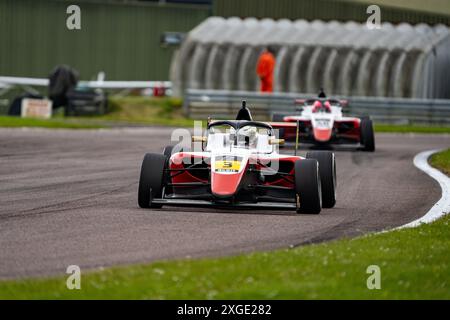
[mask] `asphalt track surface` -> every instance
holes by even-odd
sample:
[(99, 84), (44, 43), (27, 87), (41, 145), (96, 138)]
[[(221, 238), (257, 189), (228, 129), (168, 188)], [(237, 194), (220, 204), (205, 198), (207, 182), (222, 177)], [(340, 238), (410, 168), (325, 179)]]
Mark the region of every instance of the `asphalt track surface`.
[(132, 129), (91, 130), (0, 129), (0, 278), (9, 278), (63, 274), (68, 265), (77, 264), (83, 269), (93, 269), (101, 267), (191, 257), (217, 256), (300, 245), (359, 235), (371, 231), (377, 231), (402, 225), (420, 217), (440, 198), (439, 184), (413, 166), (413, 158), (419, 151), (450, 146), (449, 135), (380, 134), (376, 136), (377, 149), (375, 153), (336, 151), (338, 188), (336, 208), (324, 209), (320, 215), (298, 215), (291, 211), (237, 210), (164, 207), (157, 210), (140, 209), (137, 205), (137, 189), (141, 162), (145, 152), (161, 152), (164, 146), (170, 144), (171, 128), (136, 128)]

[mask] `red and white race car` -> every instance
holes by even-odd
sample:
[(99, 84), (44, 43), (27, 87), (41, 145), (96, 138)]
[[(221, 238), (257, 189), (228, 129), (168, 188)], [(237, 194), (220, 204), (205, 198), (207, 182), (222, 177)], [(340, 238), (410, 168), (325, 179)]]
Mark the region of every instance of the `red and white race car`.
[(296, 100), (296, 104), (300, 106), (297, 114), (290, 115), (282, 114), (274, 114), (272, 118), (272, 127), (279, 130), (279, 137), (291, 142), (314, 144), (320, 146), (327, 146), (333, 144), (350, 144), (356, 146), (365, 151), (375, 151), (375, 141), (372, 120), (367, 117), (361, 118), (344, 116), (342, 112), (342, 107), (346, 105), (348, 101), (335, 99), (321, 98), (316, 98), (305, 100)]
[(192, 137), (193, 142), (201, 143), (200, 151), (186, 151), (174, 152), (174, 147), (167, 147), (162, 154), (149, 153), (145, 155), (141, 169), (138, 196), (138, 205), (143, 208), (160, 208), (164, 205), (189, 206), (247, 207), (254, 208), (291, 209), (301, 213), (318, 214), (322, 208), (332, 208), (336, 201), (336, 167), (334, 153), (327, 151), (309, 152), (305, 157), (279, 154), (276, 147), (284, 141), (275, 137), (273, 128), (267, 123), (245, 120), (238, 116), (237, 120), (218, 120), (209, 122), (205, 135)]

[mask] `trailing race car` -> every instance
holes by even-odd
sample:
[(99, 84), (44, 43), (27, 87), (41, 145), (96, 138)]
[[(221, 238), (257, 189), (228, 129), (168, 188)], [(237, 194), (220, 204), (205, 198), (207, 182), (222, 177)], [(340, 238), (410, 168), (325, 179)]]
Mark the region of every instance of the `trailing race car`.
[(300, 104), (299, 113), (294, 115), (276, 114), (273, 115), (271, 124), (274, 128), (279, 130), (279, 136), (290, 142), (314, 144), (320, 146), (327, 146), (333, 144), (350, 144), (355, 145), (365, 151), (375, 151), (375, 144), (372, 120), (367, 117), (360, 118), (343, 116), (342, 111), (342, 107), (348, 103), (344, 100), (340, 100), (324, 98), (316, 98), (305, 100), (296, 100), (296, 104)]
[(267, 123), (253, 121), (244, 103), (236, 120), (209, 121), (205, 136), (193, 136), (191, 141), (201, 143), (201, 151), (173, 152), (173, 146), (166, 147), (163, 154), (146, 154), (142, 164), (139, 184), (138, 199), (139, 206), (143, 208), (160, 208), (164, 205), (187, 206), (211, 206), (291, 209), (301, 213), (318, 214), (322, 208), (332, 208), (336, 201), (336, 167), (334, 153), (327, 151), (309, 152), (306, 157), (278, 154), (276, 146), (285, 142), (275, 137), (273, 128)]

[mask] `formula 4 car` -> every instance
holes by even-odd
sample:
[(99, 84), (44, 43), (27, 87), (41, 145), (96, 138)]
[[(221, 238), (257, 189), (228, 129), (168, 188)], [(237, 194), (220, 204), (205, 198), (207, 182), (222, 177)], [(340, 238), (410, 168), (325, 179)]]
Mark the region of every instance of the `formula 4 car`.
[(164, 205), (185, 206), (199, 206), (238, 207), (280, 209), (292, 209), (299, 213), (318, 214), (322, 208), (332, 208), (336, 201), (336, 166), (334, 153), (327, 151), (309, 152), (305, 157), (289, 155), (282, 155), (277, 152), (277, 146), (283, 143), (283, 139), (276, 139), (272, 126), (263, 122), (252, 121), (250, 113), (243, 103), (236, 120), (212, 120), (208, 123), (205, 136), (192, 136), (192, 142), (201, 144), (200, 151), (185, 151), (175, 152), (172, 146), (166, 147), (163, 154), (147, 153), (144, 158), (141, 169), (138, 194), (138, 205), (143, 208), (160, 208)]
[(329, 146), (333, 144), (351, 144), (365, 151), (375, 151), (375, 142), (372, 121), (367, 117), (361, 118), (343, 116), (342, 111), (342, 107), (346, 105), (348, 101), (342, 100), (323, 98), (318, 98), (303, 100), (295, 100), (296, 104), (301, 106), (297, 109), (298, 113), (294, 115), (278, 114), (273, 115), (271, 124), (274, 128), (279, 130), (279, 137), (284, 139), (289, 142), (313, 144), (317, 146)]

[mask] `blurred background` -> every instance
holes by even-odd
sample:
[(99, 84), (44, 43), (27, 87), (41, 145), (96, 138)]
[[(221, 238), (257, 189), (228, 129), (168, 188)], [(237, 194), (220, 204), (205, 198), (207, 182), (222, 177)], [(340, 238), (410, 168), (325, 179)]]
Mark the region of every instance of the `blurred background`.
[[(0, 37), (2, 45), (0, 64), (0, 76), (10, 77), (47, 79), (56, 66), (66, 65), (73, 69), (77, 76), (76, 86), (80, 80), (122, 81), (116, 87), (84, 84), (109, 95), (172, 96), (178, 99), (169, 106), (184, 106), (180, 113), (183, 117), (202, 118), (206, 116), (205, 108), (229, 106), (230, 112), (221, 112), (224, 117), (234, 112), (239, 100), (248, 96), (260, 113), (260, 119), (268, 118), (275, 108), (288, 109), (293, 97), (316, 94), (321, 86), (331, 96), (357, 97), (352, 105), (355, 113), (364, 113), (379, 102), (369, 97), (384, 97), (383, 105), (393, 105), (396, 99), (410, 99), (409, 104), (423, 108), (430, 105), (447, 110), (448, 103), (440, 101), (450, 99), (450, 2), (446, 0), (423, 1), (381, 0), (165, 0), (158, 1), (116, 0), (79, 1), (53, 0), (0, 0)], [(20, 83), (0, 78), (0, 113), (6, 113), (14, 98), (24, 91), (43, 96), (48, 95), (48, 83)], [(259, 94), (260, 79), (255, 71), (258, 58), (268, 45), (273, 46), (275, 59), (272, 102)], [(77, 4), (81, 10), (81, 30), (69, 30), (66, 26), (67, 6)], [(366, 11), (373, 4), (379, 5), (381, 12), (380, 28), (368, 29), (366, 22), (371, 14)], [(450, 123), (447, 113), (441, 113), (431, 122)], [(138, 85), (126, 81), (147, 81)], [(407, 123), (415, 120), (401, 116)]]

